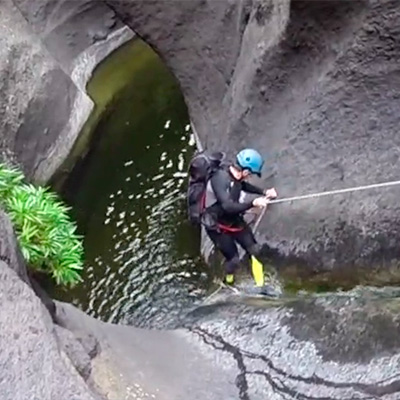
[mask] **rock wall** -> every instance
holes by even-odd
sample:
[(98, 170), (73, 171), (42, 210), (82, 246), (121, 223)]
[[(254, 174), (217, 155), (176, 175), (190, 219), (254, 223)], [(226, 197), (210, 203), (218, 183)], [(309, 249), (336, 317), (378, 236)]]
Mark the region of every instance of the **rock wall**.
[[(398, 79), (400, 52), (396, 45), (400, 38), (399, 24), (400, 4), (394, 0), (326, 1), (219, 1), (174, 1), (175, 8), (165, 1), (128, 1), (106, 0), (123, 21), (155, 48), (175, 73), (180, 82), (200, 137), (207, 147), (220, 148), (232, 153), (244, 146), (255, 146), (268, 156), (270, 168), (264, 181), (265, 185), (275, 185), (281, 197), (395, 180), (399, 155), (398, 112), (400, 83)], [(268, 247), (266, 251), (278, 258), (283, 255), (287, 263), (322, 271), (340, 268), (360, 272), (356, 267), (393, 267), (397, 272), (399, 231), (398, 224), (400, 188), (392, 188), (273, 206), (260, 226), (260, 238)], [(383, 281), (399, 278), (381, 276)]]
[(28, 177), (40, 182), (46, 182), (62, 164), (72, 148), (93, 107), (93, 101), (85, 94), (85, 86), (95, 66), (114, 49), (133, 36), (132, 32), (118, 21), (112, 11), (98, 2), (45, 1), (41, 2), (1, 0), (0, 5), (0, 91), (2, 95), (0, 106), (0, 153), (2, 158), (22, 166)]
[[(114, 13), (101, 3), (62, 1), (32, 2), (0, 0), (0, 160), (19, 165), (30, 179), (45, 183), (62, 164), (74, 145), (94, 105), (85, 92), (86, 84), (95, 66), (113, 50), (134, 36), (133, 32), (117, 20)], [(0, 398), (24, 400), (41, 399), (100, 400), (93, 382), (91, 361), (99, 351), (98, 342), (94, 337), (86, 334), (74, 334), (53, 322), (55, 307), (52, 301), (27, 272), (16, 242), (11, 224), (4, 213), (0, 211), (0, 283), (1, 289), (0, 326), (0, 350), (2, 361), (0, 376)]]
[(10, 222), (4, 213), (0, 211), (0, 299), (1, 303), (0, 316), (0, 352), (1, 356), (0, 386), (1, 398), (5, 400), (29, 400), (38, 398), (45, 400), (61, 399), (80, 400), (100, 400), (100, 396), (91, 391), (84, 380), (89, 380), (91, 372), (91, 357), (97, 355), (88, 347), (84, 348), (83, 343), (89, 343), (91, 339), (89, 334), (76, 338), (72, 333), (54, 325), (52, 319), (45, 306), (36, 295), (31, 287), (21, 255), (18, 249)]
[[(269, 153), (274, 174), (268, 183), (276, 185), (282, 196), (394, 178), (398, 151), (397, 125), (398, 75), (399, 4), (395, 1), (312, 2), (300, 1), (174, 1), (126, 1), (106, 0), (120, 17), (155, 47), (179, 78), (200, 136), (208, 146), (222, 147), (230, 153), (247, 143)], [(266, 398), (329, 399), (366, 398), (397, 399), (400, 386), (395, 366), (399, 363), (399, 326), (397, 293), (390, 294), (391, 300), (380, 298), (383, 293), (352, 293), (346, 296), (276, 301), (269, 304), (248, 300), (256, 309), (234, 299), (196, 309), (189, 316), (186, 327), (175, 332), (151, 332), (97, 322), (68, 305), (57, 304), (56, 324), (32, 289), (7, 217), (0, 213), (0, 355), (3, 367), (0, 372), (0, 391), (3, 399), (97, 399), (90, 386), (99, 387), (112, 399), (149, 397), (161, 399), (210, 399), (233, 398), (257, 400)], [(22, 165), (31, 179), (47, 180), (70, 150), (93, 104), (83, 91), (88, 75), (98, 59), (131, 35), (100, 2), (91, 2), (0, 0), (0, 117), (0, 149), (2, 158)], [(311, 266), (329, 268), (347, 264), (372, 265), (384, 256), (390, 261), (397, 259), (397, 189), (366, 194), (273, 207), (261, 229), (263, 240), (279, 254), (299, 259)]]

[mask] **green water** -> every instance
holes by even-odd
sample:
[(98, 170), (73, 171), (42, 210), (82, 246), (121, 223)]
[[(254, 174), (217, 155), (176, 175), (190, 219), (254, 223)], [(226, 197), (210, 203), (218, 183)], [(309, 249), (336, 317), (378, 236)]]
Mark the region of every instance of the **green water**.
[(72, 206), (80, 231), (85, 237), (86, 264), (82, 284), (72, 290), (58, 289), (52, 293), (54, 297), (74, 303), (91, 315), (107, 321), (145, 326), (167, 326), (174, 323), (196, 300), (203, 296), (211, 281), (210, 271), (200, 259), (198, 234), (186, 223), (185, 206), (186, 174), (188, 160), (194, 149), (194, 140), (191, 134), (187, 110), (176, 81), (153, 51), (139, 40), (124, 46), (98, 68), (88, 88), (91, 95), (106, 112), (96, 130), (89, 154), (70, 176), (63, 190), (63, 196)]

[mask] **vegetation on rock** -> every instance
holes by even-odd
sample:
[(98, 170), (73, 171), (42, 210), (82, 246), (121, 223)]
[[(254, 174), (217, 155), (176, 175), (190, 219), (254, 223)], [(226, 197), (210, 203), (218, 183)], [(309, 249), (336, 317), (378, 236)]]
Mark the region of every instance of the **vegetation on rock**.
[(0, 203), (10, 217), (12, 222), (24, 257), (29, 266), (35, 270), (51, 274), (58, 284), (72, 286), (81, 280), (80, 272), (83, 268), (83, 246), (82, 237), (76, 233), (77, 226), (70, 218), (68, 213), (69, 209), (55, 193), (51, 192), (48, 188), (40, 187), (25, 183), (23, 173), (14, 167), (9, 167), (0, 163)]

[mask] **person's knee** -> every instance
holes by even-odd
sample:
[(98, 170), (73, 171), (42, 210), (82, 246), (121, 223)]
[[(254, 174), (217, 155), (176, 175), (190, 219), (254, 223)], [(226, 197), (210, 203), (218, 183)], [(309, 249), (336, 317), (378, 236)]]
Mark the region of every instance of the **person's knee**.
[(260, 257), (261, 255), (262, 246), (260, 244), (256, 243), (250, 247), (249, 250), (249, 254), (256, 257)]
[(236, 256), (231, 259), (227, 261), (226, 262), (226, 273), (229, 274), (233, 274), (236, 270), (238, 267), (240, 263), (240, 260), (238, 256)]

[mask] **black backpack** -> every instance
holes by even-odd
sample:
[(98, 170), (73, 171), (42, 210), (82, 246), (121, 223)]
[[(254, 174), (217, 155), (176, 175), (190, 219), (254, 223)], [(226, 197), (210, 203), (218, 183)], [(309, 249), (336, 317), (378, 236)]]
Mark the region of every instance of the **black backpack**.
[(221, 152), (208, 153), (205, 151), (195, 153), (190, 162), (188, 175), (189, 179), (187, 193), (187, 202), (188, 218), (191, 223), (195, 225), (200, 225), (201, 221), (201, 216), (205, 208), (206, 190), (208, 181), (216, 170), (221, 166), (222, 162), (225, 158), (225, 153)]

